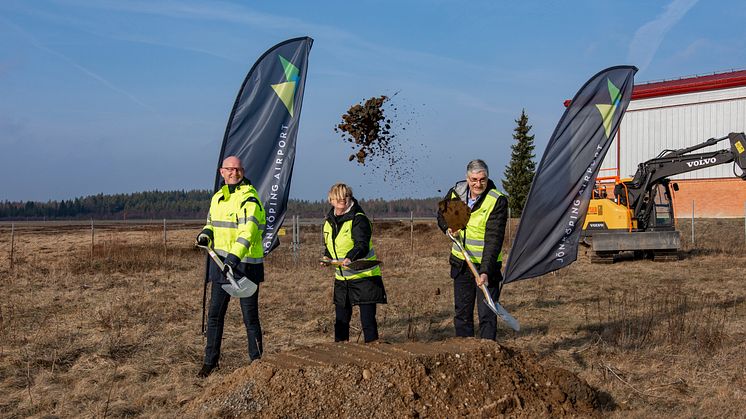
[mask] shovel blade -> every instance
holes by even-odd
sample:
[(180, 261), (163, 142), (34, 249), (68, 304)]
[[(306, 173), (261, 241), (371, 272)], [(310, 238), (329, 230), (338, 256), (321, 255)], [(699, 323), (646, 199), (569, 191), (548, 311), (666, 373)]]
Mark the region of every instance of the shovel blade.
[(382, 262), (378, 260), (356, 260), (347, 265), (347, 268), (353, 270), (357, 270), (357, 271), (369, 269), (380, 265)]
[(258, 288), (257, 284), (252, 281), (246, 277), (243, 277), (235, 281), (235, 285), (232, 283), (222, 285), (222, 288), (231, 296), (237, 298), (244, 298), (252, 296), (256, 292)]
[(321, 258), (320, 262), (326, 263), (332, 266), (342, 266), (343, 269), (357, 270), (357, 271), (369, 269), (382, 264), (382, 261), (378, 260), (371, 260), (361, 259), (353, 261), (348, 265), (342, 265), (342, 260)]
[(483, 284), (482, 289), (485, 297), (484, 301), (487, 306), (491, 310), (505, 323), (512, 329), (519, 332), (520, 328), (519, 322), (500, 304), (493, 301), (485, 286)]

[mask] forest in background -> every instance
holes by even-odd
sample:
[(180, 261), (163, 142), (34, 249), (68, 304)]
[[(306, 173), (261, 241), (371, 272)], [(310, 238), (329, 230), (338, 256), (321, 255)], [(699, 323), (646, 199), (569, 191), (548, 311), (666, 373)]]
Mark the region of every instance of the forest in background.
[[(36, 202), (30, 201), (20, 202), (0, 201), (0, 220), (14, 221), (84, 219), (117, 220), (140, 219), (198, 219), (206, 217), (212, 193), (208, 190), (172, 191), (155, 191), (108, 195), (100, 194), (59, 201)], [(381, 199), (363, 200), (359, 202), (370, 217), (409, 217), (412, 212), (415, 217), (435, 217), (439, 197), (420, 199), (407, 199), (387, 200)], [(287, 215), (297, 215), (303, 218), (321, 218), (326, 214), (330, 207), (326, 201), (314, 201), (289, 199)]]

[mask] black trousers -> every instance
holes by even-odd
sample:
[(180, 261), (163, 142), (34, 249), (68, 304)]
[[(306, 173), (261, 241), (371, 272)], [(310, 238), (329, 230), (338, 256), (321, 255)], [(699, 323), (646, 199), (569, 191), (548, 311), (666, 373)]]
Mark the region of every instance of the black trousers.
[[(217, 364), (219, 359), (226, 311), (231, 297), (220, 285), (213, 282), (211, 286), (211, 298), (207, 321), (207, 341), (205, 352), (204, 364), (213, 366)], [(253, 360), (261, 357), (263, 351), (262, 340), (262, 333), (259, 318), (258, 304), (259, 288), (251, 297), (239, 299), (243, 320), (247, 334), (249, 359)]]
[[(360, 316), (364, 339), (365, 343), (371, 342), (378, 339), (378, 331), (376, 319), (376, 303), (359, 304)], [(350, 322), (352, 317), (352, 306), (348, 300), (345, 305), (339, 305), (335, 304), (335, 312), (336, 316), (335, 323), (335, 342), (348, 341), (349, 339)]]
[[(454, 281), (454, 306), (455, 310), (454, 321), (456, 336), (463, 337), (474, 337), (474, 307), (476, 302), (479, 321), (479, 337), (483, 339), (496, 340), (497, 321), (496, 314), (485, 304), (483, 293), (477, 286), (473, 275), (466, 265), (460, 268), (452, 265), (451, 274)], [(493, 300), (497, 303), (500, 293), (499, 284), (500, 278), (498, 274), (498, 278), (489, 278), (489, 284), (487, 288)]]

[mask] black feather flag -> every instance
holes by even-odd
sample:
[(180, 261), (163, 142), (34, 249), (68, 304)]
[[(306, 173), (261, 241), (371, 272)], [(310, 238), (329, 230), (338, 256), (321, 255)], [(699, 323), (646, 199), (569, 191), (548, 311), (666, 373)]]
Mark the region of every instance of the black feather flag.
[(576, 260), (579, 237), (595, 181), (603, 160), (616, 133), (630, 100), (637, 68), (632, 66), (615, 66), (602, 71), (591, 78), (577, 93), (563, 115), (549, 141), (534, 178), (506, 266), (504, 283), (535, 277), (564, 267)]
[[(313, 41), (309, 36), (285, 40), (266, 51), (251, 68), (240, 88), (229, 118), (218, 160), (218, 169), (225, 157), (232, 156), (239, 157), (245, 169), (245, 175), (256, 188), (266, 212), (266, 228), (263, 246), (266, 255), (279, 244), (277, 232), (285, 217), (296, 150), (296, 142), (307, 71), (308, 57)], [(218, 172), (215, 181), (215, 191), (221, 186), (222, 178)]]

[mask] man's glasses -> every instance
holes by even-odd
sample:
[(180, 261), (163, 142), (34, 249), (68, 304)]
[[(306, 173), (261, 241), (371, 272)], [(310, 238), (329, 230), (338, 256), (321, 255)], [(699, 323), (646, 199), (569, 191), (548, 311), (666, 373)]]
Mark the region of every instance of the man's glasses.
[(228, 172), (239, 172), (243, 171), (243, 169), (239, 167), (221, 167), (221, 170), (224, 170)]

